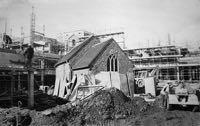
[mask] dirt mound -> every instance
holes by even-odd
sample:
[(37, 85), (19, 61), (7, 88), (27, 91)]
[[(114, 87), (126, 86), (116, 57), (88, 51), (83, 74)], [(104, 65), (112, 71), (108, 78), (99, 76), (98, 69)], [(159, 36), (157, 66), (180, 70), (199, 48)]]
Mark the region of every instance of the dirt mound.
[[(59, 113), (56, 111), (61, 111), (65, 112), (66, 105), (61, 105), (66, 103), (69, 102), (65, 100), (58, 97), (52, 96), (45, 94), (42, 93), (35, 95), (35, 101), (33, 110), (25, 109), (25, 108), (27, 105), (27, 98), (23, 97), (19, 100), (16, 100), (16, 106), (19, 102), (22, 108), (17, 107), (7, 108), (0, 108), (0, 126), (7, 126), (11, 125), (15, 126), (17, 125), (24, 126), (28, 126), (29, 124), (38, 125), (56, 125), (59, 120), (59, 114), (56, 115), (58, 115), (56, 119), (54, 116), (46, 117), (48, 116), (42, 116), (44, 115), (39, 112), (47, 109), (51, 109), (55, 111), (55, 113)], [(58, 121), (55, 120), (58, 119)], [(59, 106), (59, 110), (58, 108)]]
[(61, 105), (67, 103), (68, 101), (58, 97), (45, 94), (40, 94), (35, 96), (35, 100), (34, 109), (37, 111), (42, 111), (46, 109), (48, 109), (54, 107), (58, 105)]
[[(74, 106), (69, 105), (71, 104), (58, 106), (51, 109), (45, 111), (46, 115), (42, 115), (41, 117), (41, 114), (35, 116), (31, 124), (50, 125), (58, 125), (56, 124), (62, 125), (66, 124), (75, 125), (94, 124), (98, 124), (110, 120), (115, 120), (124, 119), (130, 117), (134, 117), (141, 113), (148, 113), (148, 109), (152, 107), (153, 104), (150, 104), (146, 102), (143, 98), (136, 97), (136, 98), (131, 99), (126, 96), (119, 90), (115, 88), (110, 88), (112, 89), (98, 91), (92, 96), (86, 100), (80, 102), (78, 105)], [(49, 120), (50, 121), (45, 121), (45, 120)], [(152, 111), (154, 111), (153, 108)]]
[(10, 126), (8, 125), (15, 126), (29, 126), (32, 120), (32, 119), (29, 114), (30, 110), (26, 109), (22, 109), (15, 107), (7, 109), (1, 109), (0, 112), (0, 125), (3, 126)]
[(139, 115), (140, 114), (147, 115), (151, 113), (153, 113), (157, 111), (161, 111), (162, 110), (158, 107), (157, 102), (155, 103), (147, 103), (143, 98), (137, 97), (131, 99), (124, 95), (123, 92), (115, 88), (110, 88), (112, 89), (104, 90), (95, 93), (92, 97), (87, 100), (82, 102), (78, 107), (81, 108), (80, 114), (79, 114), (78, 118), (76, 118), (74, 122), (77, 122), (77, 120), (83, 120), (80, 122), (84, 123), (91, 124), (89, 123), (96, 124), (94, 123), (104, 122), (107, 120), (115, 120), (129, 118), (129, 117), (134, 118), (134, 117)]
[(170, 125), (183, 126), (193, 125), (195, 126), (200, 124), (199, 117), (200, 119), (200, 113), (197, 113), (185, 111), (166, 111), (163, 109), (159, 108), (158, 101), (152, 102), (151, 103), (147, 102), (142, 98), (138, 97), (130, 98), (126, 96), (119, 90), (115, 88), (110, 88), (112, 89), (98, 91), (88, 99), (81, 102), (75, 106), (73, 106), (69, 103), (65, 105), (58, 105), (50, 109), (43, 111), (39, 111), (23, 109), (18, 108), (4, 109), (0, 109), (0, 125), (5, 126), (13, 124), (14, 125), (19, 122), (25, 126), (30, 124), (30, 126), (38, 126), (43, 125), (54, 126), (77, 125), (125, 125), (123, 126), (129, 125), (138, 126), (142, 125), (153, 126), (172, 126)]
[(118, 116), (125, 116), (126, 113), (123, 110), (123, 106), (125, 106), (125, 103), (129, 101), (130, 101), (130, 99), (124, 95), (121, 91), (115, 88), (112, 88), (108, 90), (103, 90), (95, 93), (91, 98), (83, 102), (82, 106), (83, 110), (81, 114), (84, 116), (85, 121), (89, 122), (100, 121), (108, 119), (112, 119), (116, 118), (115, 115)]

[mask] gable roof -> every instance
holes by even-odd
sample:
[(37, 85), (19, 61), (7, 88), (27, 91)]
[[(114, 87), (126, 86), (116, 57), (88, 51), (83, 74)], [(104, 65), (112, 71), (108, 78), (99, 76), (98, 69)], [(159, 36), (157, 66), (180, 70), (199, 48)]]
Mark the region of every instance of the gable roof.
[(68, 53), (58, 61), (55, 65), (56, 66), (57, 66), (64, 63), (68, 60), (69, 60), (74, 56), (85, 46), (89, 43), (92, 38), (94, 38), (94, 36), (92, 36), (90, 37), (80, 44), (76, 46)]
[(95, 45), (87, 51), (81, 59), (74, 65), (72, 67), (73, 70), (77, 70), (78, 69), (90, 67), (96, 60), (100, 54), (104, 52), (106, 49), (107, 46), (108, 48), (108, 44), (109, 46), (112, 41), (113, 43), (113, 39), (112, 38), (104, 42), (100, 43), (99, 43)]

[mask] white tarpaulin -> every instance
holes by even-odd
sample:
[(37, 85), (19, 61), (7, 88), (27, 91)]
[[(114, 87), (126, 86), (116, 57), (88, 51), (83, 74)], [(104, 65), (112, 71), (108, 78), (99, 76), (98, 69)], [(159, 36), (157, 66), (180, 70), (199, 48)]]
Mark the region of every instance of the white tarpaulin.
[(156, 96), (156, 92), (155, 83), (154, 77), (149, 77), (144, 79), (145, 89), (145, 94), (148, 94), (149, 93), (153, 95), (154, 96)]
[(95, 75), (95, 83), (98, 85), (104, 86), (106, 88), (110, 88), (111, 86), (110, 77), (110, 73), (108, 72), (101, 72)]
[(90, 95), (96, 91), (102, 88), (109, 88), (114, 87), (120, 90), (122, 90), (126, 92), (127, 95), (128, 89), (125, 89), (129, 87), (128, 86), (127, 82), (126, 75), (124, 75), (120, 77), (120, 74), (117, 72), (101, 72), (95, 75), (91, 75), (81, 74), (81, 75), (77, 77), (75, 74), (73, 77), (72, 82), (70, 82), (66, 81), (70, 78), (71, 71), (70, 67), (68, 63), (61, 65), (59, 65), (56, 69), (56, 81), (55, 86), (54, 95), (58, 96), (62, 98), (68, 98), (69, 101), (74, 101), (77, 99), (81, 99)]
[(56, 67), (56, 78), (54, 91), (53, 95), (56, 96), (58, 96), (59, 95), (60, 85), (62, 79), (61, 79), (64, 73), (64, 65), (58, 65), (60, 66)]
[(72, 91), (69, 98), (69, 101), (75, 101), (77, 97), (77, 94), (78, 88), (80, 85), (85, 83), (85, 79), (84, 75), (82, 75), (77, 78), (77, 82), (74, 89)]
[(65, 66), (64, 71), (66, 72), (64, 73), (65, 75), (64, 79), (69, 82), (71, 78), (71, 68), (69, 63), (66, 63)]
[(110, 72), (111, 80), (110, 79), (111, 83), (111, 86), (116, 88), (120, 90), (120, 86), (121, 82), (120, 81), (120, 77), (118, 72)]
[(64, 97), (64, 92), (66, 83), (65, 85), (66, 81), (65, 80), (65, 73), (66, 75), (65, 70), (65, 65), (67, 64), (64, 64), (60, 66), (64, 66), (63, 67), (61, 71), (63, 72), (61, 72), (62, 74), (60, 76), (60, 84), (59, 95), (58, 96), (62, 98)]
[(120, 89), (124, 94), (128, 96), (129, 95), (130, 95), (128, 83), (128, 77), (124, 74), (119, 74), (120, 80)]
[(53, 95), (58, 96), (62, 98), (64, 98), (65, 95), (65, 91), (67, 91), (67, 86), (69, 85), (68, 81), (69, 82), (71, 74), (71, 67), (70, 69), (69, 63), (65, 63), (67, 64), (58, 65), (60, 66), (56, 67), (56, 79), (54, 93)]
[(122, 88), (120, 88), (121, 84), (120, 75), (118, 72), (101, 72), (95, 75), (95, 79), (98, 84), (96, 85), (100, 85), (105, 87), (106, 88), (114, 87), (120, 89)]

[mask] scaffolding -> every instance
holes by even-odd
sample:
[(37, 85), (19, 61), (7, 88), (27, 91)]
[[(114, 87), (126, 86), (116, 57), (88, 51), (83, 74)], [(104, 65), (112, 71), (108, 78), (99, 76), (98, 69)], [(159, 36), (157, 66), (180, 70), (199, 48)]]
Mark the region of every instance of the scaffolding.
[[(192, 57), (192, 56), (187, 55), (183, 55), (181, 54), (186, 54), (186, 51), (181, 53), (181, 49), (174, 46), (166, 46), (162, 47), (143, 48), (132, 50), (126, 50), (124, 51), (129, 57), (132, 61), (133, 65), (135, 66), (134, 71), (136, 77), (139, 72), (139, 71), (143, 71), (145, 70), (149, 72), (154, 68), (159, 65), (159, 72), (158, 79), (161, 80), (173, 80), (182, 81), (195, 82), (199, 82), (200, 80), (200, 62), (198, 62), (199, 57), (197, 56)], [(142, 52), (146, 52), (154, 54), (153, 56), (143, 56), (137, 54)], [(168, 49), (167, 53), (163, 53), (166, 55), (162, 55), (162, 52), (166, 52), (166, 49)], [(160, 53), (155, 53), (158, 49)], [(177, 51), (173, 50), (177, 48)]]
[[(154, 64), (154, 62), (152, 62), (156, 60), (149, 60), (149, 62), (148, 63), (144, 63), (143, 60), (138, 61), (133, 61), (134, 64), (136, 68), (134, 68), (135, 74), (136, 77), (138, 73), (138, 71), (145, 70), (149, 71), (150, 72), (157, 64), (159, 67), (159, 73), (158, 78), (161, 80), (173, 80), (182, 81), (180, 80), (194, 82), (200, 81), (200, 64), (177, 64), (174, 59), (174, 63), (165, 61), (164, 62), (160, 61), (160, 65), (159, 63)], [(146, 59), (145, 62), (147, 61)]]
[(35, 17), (36, 17), (34, 13), (34, 7), (32, 7), (31, 19), (31, 23), (29, 24), (31, 24), (30, 29), (31, 27), (30, 32), (30, 43), (33, 47), (34, 38), (35, 34), (34, 36), (35, 32)]

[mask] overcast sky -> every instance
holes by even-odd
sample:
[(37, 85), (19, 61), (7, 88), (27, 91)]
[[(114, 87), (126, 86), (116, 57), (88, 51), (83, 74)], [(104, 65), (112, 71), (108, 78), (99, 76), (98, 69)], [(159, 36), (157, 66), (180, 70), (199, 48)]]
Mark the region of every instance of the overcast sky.
[(82, 29), (93, 32), (104, 31), (113, 31), (117, 28), (117, 31), (121, 30), (125, 31), (126, 45), (129, 48), (134, 48), (147, 46), (149, 40), (149, 46), (156, 46), (159, 40), (161, 41), (161, 45), (167, 45), (167, 34), (170, 34), (172, 40), (175, 40), (175, 44), (178, 45), (193, 47), (199, 47), (200, 41), (200, 0), (0, 0), (0, 32), (4, 31), (5, 16), (8, 20), (8, 32), (9, 34), (11, 26), (13, 30), (12, 34), (16, 36), (20, 36), (20, 27), (24, 26), (25, 35), (28, 35), (30, 30), (30, 20), (31, 6), (35, 6), (36, 20), (36, 30), (42, 32), (42, 27), (45, 23), (47, 36), (52, 37), (57, 37), (58, 33)]

